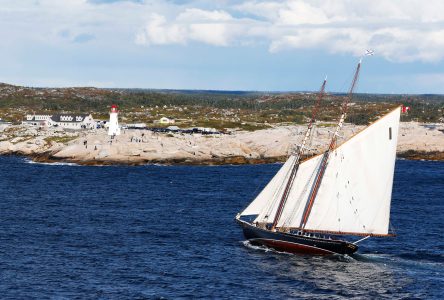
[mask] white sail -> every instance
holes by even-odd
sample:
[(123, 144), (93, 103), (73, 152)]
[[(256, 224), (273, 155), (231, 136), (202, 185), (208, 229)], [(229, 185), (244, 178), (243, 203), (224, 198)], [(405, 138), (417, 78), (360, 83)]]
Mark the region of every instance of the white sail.
[(318, 155), (300, 164), (296, 177), (289, 193), (288, 199), (278, 223), (276, 227), (291, 227), (291, 220), (300, 220), (301, 218), (314, 181), (322, 159), (322, 155)]
[[(400, 113), (400, 107), (374, 123), (331, 152), (325, 173), (306, 225), (304, 229), (322, 232), (383, 235), (388, 233), (391, 196), (395, 162)], [(303, 202), (296, 198), (291, 198), (292, 204), (288, 203), (284, 211), (282, 220), (279, 224), (298, 229), (301, 225), (301, 215), (306, 205), (308, 198), (307, 193)], [(288, 214), (290, 210), (299, 212), (289, 219)], [(301, 189), (295, 185), (294, 189)]]
[(290, 173), (291, 167), (294, 164), (295, 158), (294, 156), (290, 156), (289, 158), (280, 169), (276, 175), (272, 179), (255, 199), (249, 205), (241, 214), (242, 216), (251, 215), (260, 215), (266, 208), (271, 206), (273, 202), (279, 199), (283, 191), (282, 186), (286, 184), (288, 177)]
[[(288, 180), (295, 157), (291, 156), (278, 172), (259, 195), (256, 198), (240, 215), (258, 215), (254, 222), (266, 222), (271, 223), (274, 219), (279, 203)], [(315, 173), (319, 166), (322, 156), (317, 156), (300, 164), (297, 174), (289, 194), (288, 200), (282, 215), (278, 224), (278, 228), (282, 226), (283, 220), (287, 219), (292, 212), (292, 208), (306, 201), (311, 186), (313, 182)], [(303, 212), (297, 211), (297, 215), (299, 215)], [(300, 199), (301, 201), (292, 201)]]

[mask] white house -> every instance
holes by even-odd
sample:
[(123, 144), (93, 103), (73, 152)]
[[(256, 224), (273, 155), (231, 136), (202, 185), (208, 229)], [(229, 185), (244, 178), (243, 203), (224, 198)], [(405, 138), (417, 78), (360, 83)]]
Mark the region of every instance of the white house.
[(28, 125), (39, 126), (39, 125), (42, 126), (47, 125), (49, 120), (51, 119), (52, 115), (46, 114), (38, 114), (40, 115), (32, 114), (27, 114), (25, 118), (26, 119), (22, 121), (22, 124)]
[(171, 118), (166, 117), (162, 117), (161, 119), (160, 117), (159, 123), (162, 124), (174, 124), (175, 122), (175, 120)]
[(56, 114), (51, 116), (50, 120), (48, 122), (48, 126), (63, 127), (61, 128), (68, 129), (78, 130), (83, 129), (95, 129), (96, 123), (93, 118), (91, 114)]
[(24, 124), (35, 126), (61, 127), (65, 129), (71, 129), (75, 130), (86, 129), (91, 129), (95, 128), (96, 124), (91, 114), (57, 114), (53, 115), (45, 114), (27, 114), (25, 118), (21, 123)]

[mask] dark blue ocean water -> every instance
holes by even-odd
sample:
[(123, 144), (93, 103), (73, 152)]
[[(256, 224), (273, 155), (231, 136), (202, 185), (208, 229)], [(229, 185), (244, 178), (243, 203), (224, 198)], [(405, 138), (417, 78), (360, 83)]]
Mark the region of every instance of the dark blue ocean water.
[(362, 242), (359, 254), (352, 257), (318, 257), (296, 256), (244, 246), (241, 230), (233, 221), (234, 215), (251, 200), (278, 169), (279, 165), (196, 167), (185, 166), (91, 167), (33, 164), (19, 157), (0, 157), (0, 299), (75, 299), (93, 298), (106, 299), (172, 299), (183, 298), (248, 299), (325, 298), (332, 299), (350, 297), (365, 299), (401, 298), (444, 299), (444, 162), (397, 161), (392, 208), (392, 223), (399, 235), (395, 238), (374, 238)]

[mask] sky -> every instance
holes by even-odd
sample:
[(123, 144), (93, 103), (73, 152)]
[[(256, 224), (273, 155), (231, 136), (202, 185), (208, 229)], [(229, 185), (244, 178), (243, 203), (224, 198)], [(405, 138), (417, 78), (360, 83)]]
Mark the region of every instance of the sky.
[(444, 1), (439, 0), (251, 0), (56, 0), (0, 0), (0, 82), (29, 86), (52, 87), (82, 86), (134, 88), (275, 91), (318, 91), (324, 77), (328, 76), (327, 90), (331, 92), (347, 92), (356, 64), (367, 48), (374, 50), (375, 55), (364, 57), (360, 79), (357, 92), (378, 93), (444, 94)]

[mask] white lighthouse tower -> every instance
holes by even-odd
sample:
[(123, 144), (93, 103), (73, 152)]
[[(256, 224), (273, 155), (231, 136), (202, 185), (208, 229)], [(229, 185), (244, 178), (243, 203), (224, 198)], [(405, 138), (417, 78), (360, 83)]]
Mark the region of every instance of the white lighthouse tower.
[(111, 107), (110, 114), (109, 127), (108, 131), (108, 135), (113, 136), (120, 135), (120, 129), (118, 123), (118, 110), (116, 105), (112, 105)]

